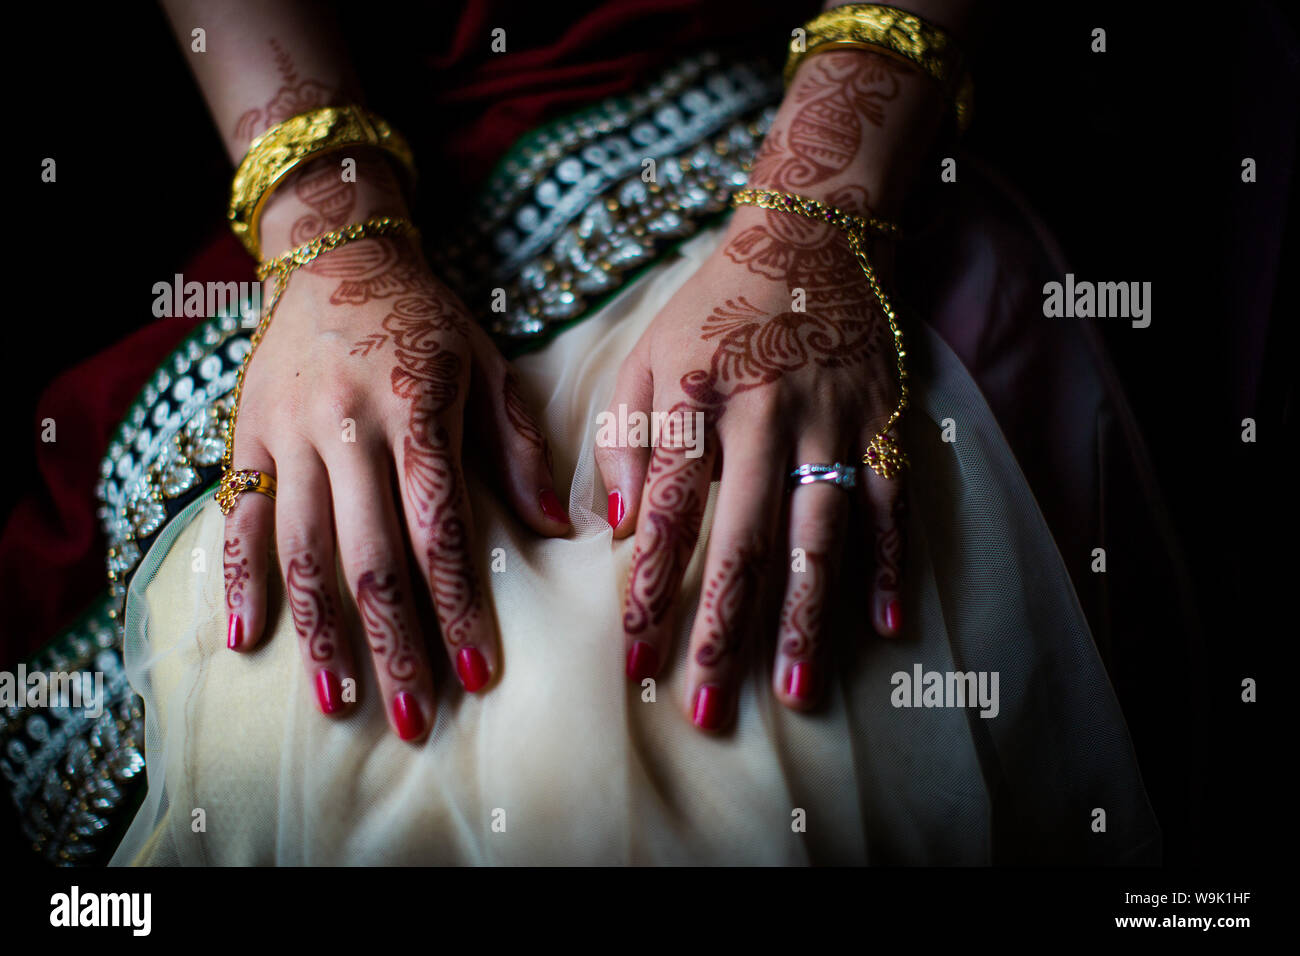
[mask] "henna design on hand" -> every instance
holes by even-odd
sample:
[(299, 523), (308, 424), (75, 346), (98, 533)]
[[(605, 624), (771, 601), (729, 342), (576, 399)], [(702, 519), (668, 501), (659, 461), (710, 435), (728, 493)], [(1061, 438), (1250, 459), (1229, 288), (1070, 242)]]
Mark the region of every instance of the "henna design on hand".
[(291, 56), (275, 38), (269, 41), (283, 83), (263, 108), (250, 109), (240, 116), (235, 127), (235, 136), (239, 141), (248, 143), (271, 127), (298, 114), (329, 105), (339, 92), (324, 83), (299, 76)]
[(369, 645), (376, 657), (382, 659), (389, 676), (397, 681), (410, 681), (415, 675), (418, 660), (412, 638), (406, 628), (400, 612), (401, 594), (396, 575), (391, 572), (381, 579), (374, 571), (366, 571), (359, 580), (357, 587), (357, 604)]
[[(391, 171), (382, 158), (372, 153), (363, 152), (355, 157), (357, 181), (344, 182), (339, 156), (326, 156), (308, 163), (293, 178), (295, 196), (310, 210), (296, 220), (291, 228), (290, 241), (295, 246), (303, 244), (326, 232), (366, 218), (355, 214), (360, 184), (365, 183), (376, 191), (378, 201), (400, 202), (401, 196), (395, 186)], [(331, 274), (321, 269), (322, 259), (305, 266), (309, 271)]]
[(242, 607), (244, 600), (244, 591), (250, 576), (247, 569), (248, 557), (243, 555), (240, 539), (236, 537), (223, 542), (223, 568), (225, 587), (225, 595), (227, 607), (233, 610)]
[(321, 566), (311, 554), (300, 558), (291, 559), (286, 574), (286, 590), (292, 615), (300, 640), (304, 642), (313, 661), (324, 662), (329, 660), (336, 654), (337, 624), (332, 604), (327, 598)]
[[(672, 410), (683, 415), (704, 412), (712, 434), (734, 396), (775, 383), (785, 375), (812, 367), (828, 369), (862, 366), (890, 349), (890, 334), (845, 238), (832, 226), (774, 210), (765, 212), (761, 223), (744, 229), (729, 240), (722, 254), (768, 281), (784, 283), (788, 295), (801, 288), (806, 294), (806, 311), (769, 313), (740, 295), (715, 308), (702, 324), (701, 338), (717, 342), (708, 367), (687, 372), (679, 383), (687, 400)], [(856, 161), (867, 125), (883, 126), (885, 104), (897, 97), (906, 68), (882, 56), (828, 54), (809, 61), (794, 89), (796, 109), (788, 128), (772, 130), (760, 151), (749, 179), (750, 186), (795, 191), (826, 183), (825, 201), (856, 214), (871, 214), (866, 190), (854, 184), (833, 182)], [(697, 491), (707, 456), (694, 461), (655, 449), (649, 474), (667, 477), (659, 490), (649, 482), (644, 525), (630, 571), (623, 627), (630, 635), (657, 626), (664, 620), (698, 536), (704, 503)], [(721, 655), (728, 649), (711, 644), (707, 656)]]
[(884, 56), (865, 56), (856, 52), (847, 56), (828, 54), (812, 59), (801, 73), (794, 92), (797, 109), (787, 131), (776, 130), (768, 136), (753, 165), (752, 183), (771, 184), (771, 188), (794, 191), (822, 182), (849, 169), (860, 149), (864, 123), (880, 127), (884, 121), (884, 104), (896, 98), (906, 68)]
[(420, 250), (408, 241), (385, 238), (377, 238), (349, 244), (332, 251), (306, 267), (317, 274), (340, 279), (329, 300), (332, 305), (363, 305), (369, 301), (417, 291), (426, 279)]
[(470, 318), (428, 279), (426, 293), (397, 300), (381, 323), (384, 333), (375, 333), (355, 342), (350, 354), (367, 356), (391, 342), (396, 361), (390, 372), (392, 392), (409, 403), (408, 432), (403, 441), (401, 461), (408, 508), (413, 510), (416, 524), (433, 532), (424, 556), (445, 641), (455, 646), (463, 642), (483, 612), (482, 594), (476, 569), (468, 552), (468, 531), (459, 515), (465, 493), (455, 465), (451, 436), (439, 418), (460, 400), (465, 370), (462, 358), (444, 343), (448, 338), (461, 343), (470, 335)]

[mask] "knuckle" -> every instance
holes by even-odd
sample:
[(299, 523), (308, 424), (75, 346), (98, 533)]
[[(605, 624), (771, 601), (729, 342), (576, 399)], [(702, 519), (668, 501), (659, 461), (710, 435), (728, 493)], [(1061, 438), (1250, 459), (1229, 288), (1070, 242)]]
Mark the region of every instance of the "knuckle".
[(225, 518), (224, 537), (227, 544), (232, 544), (239, 539), (250, 537), (262, 531), (266, 527), (266, 522), (260, 519), (253, 510), (239, 507), (246, 502), (237, 499), (235, 507)]
[(828, 553), (834, 550), (840, 538), (840, 530), (842, 526), (842, 512), (838, 509), (828, 509), (800, 517), (792, 523), (791, 540), (794, 546), (801, 547), (812, 553)]
[(323, 537), (317, 530), (308, 525), (291, 525), (278, 530), (279, 546), (282, 554), (287, 560), (313, 558), (319, 555)]
[(899, 488), (896, 481), (881, 478), (865, 466), (868, 501), (874, 514), (873, 519), (878, 526), (894, 525), (900, 504)]
[(398, 550), (391, 541), (379, 536), (367, 536), (353, 543), (348, 552), (354, 565), (360, 573), (373, 573), (380, 577), (384, 577), (399, 570), (401, 563)]
[(357, 384), (340, 379), (324, 387), (319, 393), (306, 399), (310, 403), (312, 418), (320, 424), (330, 428), (338, 427), (339, 423), (347, 419), (355, 421), (360, 418), (364, 403), (364, 392)]

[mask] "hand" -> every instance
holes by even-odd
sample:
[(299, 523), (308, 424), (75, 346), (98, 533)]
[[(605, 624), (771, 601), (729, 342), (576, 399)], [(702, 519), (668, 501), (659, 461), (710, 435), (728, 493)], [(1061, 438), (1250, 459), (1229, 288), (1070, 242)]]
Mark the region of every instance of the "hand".
[[(267, 557), (273, 529), (287, 596), (309, 677), (325, 714), (345, 711), (344, 682), (356, 680), (356, 663), (341, 621), (336, 555), (360, 613), (390, 725), (402, 739), (420, 740), (432, 726), (436, 703), (422, 616), (430, 598), (446, 650), (465, 689), (476, 692), (489, 686), (501, 665), (497, 627), (473, 546), (473, 521), (460, 460), (467, 412), (504, 485), (504, 491), (524, 522), (545, 536), (565, 534), (570, 526), (553, 489), (546, 444), (508, 365), (452, 293), (431, 275), (416, 244), (404, 238), (364, 239), (333, 250), (293, 275), (267, 332), (247, 371), (237, 424), (233, 466), (267, 471), (278, 478), (277, 499), (242, 494), (226, 522), (225, 569), (231, 648), (245, 652), (255, 647), (265, 627)], [(308, 211), (266, 247), (273, 252), (334, 227)], [(381, 210), (354, 203), (347, 221), (361, 221)]]
[[(638, 680), (657, 673), (671, 640), (673, 607), (698, 536), (711, 479), (722, 477), (691, 637), (685, 712), (701, 730), (723, 730), (735, 716), (742, 644), (764, 626), (763, 597), (782, 593), (772, 685), (779, 700), (797, 710), (815, 706), (830, 666), (823, 627), (846, 545), (875, 556), (871, 582), (838, 582), (870, 596), (863, 610), (881, 636), (894, 636), (900, 631), (901, 484), (861, 467), (855, 492), (824, 483), (789, 489), (786, 475), (800, 463), (859, 463), (871, 439), (883, 428), (899, 397), (893, 335), (841, 231), (788, 213), (747, 207), (735, 212), (721, 246), (653, 321), (621, 368), (610, 410), (665, 414), (660, 444), (653, 449), (597, 445), (597, 461), (610, 495), (610, 518), (616, 537), (637, 534), (623, 612), (628, 677)], [(913, 76), (880, 55), (847, 52), (820, 54), (801, 69), (750, 176), (751, 186), (800, 193), (861, 215), (881, 214), (868, 205), (868, 191), (894, 198), (886, 184), (884, 150), (871, 136)], [(878, 265), (887, 265), (890, 249), (878, 239), (869, 253)], [(703, 422), (703, 436), (692, 435), (694, 422)]]

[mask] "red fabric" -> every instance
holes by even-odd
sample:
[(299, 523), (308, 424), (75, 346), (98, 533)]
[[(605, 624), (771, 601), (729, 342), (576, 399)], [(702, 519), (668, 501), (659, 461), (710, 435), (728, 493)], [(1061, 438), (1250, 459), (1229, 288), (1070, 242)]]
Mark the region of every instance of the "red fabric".
[[(94, 490), (99, 478), (99, 464), (116, 427), (155, 368), (198, 323), (194, 318), (168, 318), (153, 322), (95, 356), (59, 375), (43, 393), (37, 404), (36, 422), (51, 418), (56, 422), (56, 442), (39, 442), (40, 428), (32, 429), (38, 440), (36, 456), (41, 482), (16, 504), (0, 537), (0, 579), (6, 583), (6, 624), (0, 636), (0, 667), (8, 669), (74, 621), (107, 585), (105, 561), (106, 543), (96, 512), (98, 506)], [(224, 232), (183, 271), (186, 276), (200, 281), (252, 278), (250, 262), (233, 236)]]
[[(495, 55), (484, 40), (497, 25), (507, 31), (507, 41), (545, 26), (521, 21), (521, 5), (480, 0), (469, 4), (460, 19), (448, 52), (430, 57), (427, 65), (441, 80), (434, 102), (441, 112), (467, 112), (475, 118), (448, 145), (447, 156), (461, 169), (485, 172), (512, 143), (543, 120), (559, 116), (609, 96), (631, 91), (650, 69), (683, 56), (699, 44), (719, 39), (736, 40), (731, 33), (739, 24), (748, 32), (763, 32), (753, 7), (730, 0), (626, 0), (568, 12), (569, 26), (554, 40), (532, 49)], [(566, 22), (552, 4), (539, 5), (550, 22)], [(782, 33), (773, 33), (772, 50), (779, 49)]]
[[(467, 186), (477, 186), (508, 148), (529, 130), (602, 99), (635, 91), (650, 74), (702, 47), (736, 47), (780, 57), (789, 29), (819, 8), (817, 2), (760, 5), (744, 0), (618, 0), (596, 4), (559, 0), (543, 4), (521, 4), (516, 0), (474, 0), (466, 4), (445, 51), (425, 57), (426, 73), (438, 79), (425, 109), (439, 120), (428, 127), (442, 132), (439, 142), (422, 144), (421, 159), (436, 152), (445, 165), (439, 175), (455, 178)], [(507, 53), (492, 53), (488, 39), (497, 26), (506, 31)], [(521, 39), (529, 40), (531, 47), (516, 49)]]

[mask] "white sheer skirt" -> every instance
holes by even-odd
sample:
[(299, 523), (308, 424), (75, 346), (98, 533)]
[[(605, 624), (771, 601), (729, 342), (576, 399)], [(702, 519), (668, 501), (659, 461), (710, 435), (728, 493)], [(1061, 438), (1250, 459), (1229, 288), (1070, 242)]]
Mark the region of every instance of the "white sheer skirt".
[[(620, 361), (662, 305), (719, 243), (719, 229), (701, 233), (586, 320), (516, 363), (529, 395), (539, 397), (575, 530), (565, 539), (537, 539), (490, 492), (473, 485), (479, 548), (505, 552), (504, 571), (487, 575), (501, 628), (504, 668), (498, 687), (481, 696), (464, 694), (445, 667), (440, 676), (438, 720), (426, 744), (413, 748), (390, 733), (373, 680), (361, 687), (358, 709), (344, 721), (321, 717), (304, 673), (291, 620), (274, 583), (267, 638), (258, 652), (240, 656), (225, 649), (220, 512), (207, 497), (173, 521), (134, 577), (127, 606), (125, 652), (130, 680), (146, 703), (147, 796), (113, 860), (114, 864), (784, 864), (835, 863), (979, 864), (1005, 861), (1140, 862), (1158, 854), (1159, 832), (1144, 790), (1124, 720), (1058, 550), (998, 425), (960, 361), (928, 326), (912, 323), (913, 403), (903, 434), (912, 459), (905, 581), (906, 638), (886, 642), (851, 624), (840, 628), (827, 706), (810, 716), (787, 711), (770, 693), (770, 654), (754, 654), (734, 733), (718, 738), (698, 733), (682, 714), (684, 657), (712, 509), (686, 579), (678, 641), (652, 696), (624, 679), (620, 601), (634, 542), (612, 540), (593, 454), (596, 415), (608, 402)], [(997, 716), (981, 716), (978, 706), (899, 706), (896, 673), (914, 674), (997, 673)], [(942, 441), (943, 420), (956, 423), (956, 441)]]

